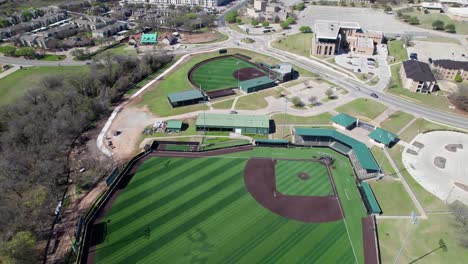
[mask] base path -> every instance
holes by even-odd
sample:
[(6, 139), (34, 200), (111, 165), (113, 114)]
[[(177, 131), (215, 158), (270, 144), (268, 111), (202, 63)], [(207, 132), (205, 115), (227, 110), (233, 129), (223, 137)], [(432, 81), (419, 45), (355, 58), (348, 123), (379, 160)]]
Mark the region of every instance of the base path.
[(244, 68), (237, 70), (234, 72), (233, 73), (233, 77), (238, 80), (241, 81), (243, 81), (261, 77), (266, 75), (266, 74), (258, 69), (250, 67), (248, 68)]
[(287, 218), (305, 222), (312, 222), (316, 223), (325, 222), (336, 221), (343, 218), (340, 208), (339, 198), (335, 195), (325, 196), (294, 196), (281, 194), (276, 190), (275, 173), (275, 160), (267, 158), (252, 158), (247, 163), (244, 174), (244, 180), (247, 189), (256, 201), (266, 208), (274, 213)]

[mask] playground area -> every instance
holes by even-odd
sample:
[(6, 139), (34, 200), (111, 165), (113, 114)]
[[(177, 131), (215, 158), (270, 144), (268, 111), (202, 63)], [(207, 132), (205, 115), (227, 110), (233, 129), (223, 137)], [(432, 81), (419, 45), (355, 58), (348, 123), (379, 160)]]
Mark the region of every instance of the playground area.
[[(366, 211), (355, 183), (351, 166), (347, 158), (329, 149), (315, 148), (250, 148), (237, 151), (227, 151), (191, 153), (179, 152), (153, 152), (138, 165), (134, 174), (111, 199), (93, 225), (92, 242), (88, 255), (88, 262), (101, 263), (131, 263), (137, 261), (143, 263), (167, 262), (240, 263), (254, 263), (259, 261), (325, 263), (364, 263), (364, 250), (362, 218), (366, 216)], [(271, 163), (271, 158), (286, 159), (280, 166), (295, 167), (295, 161), (317, 163), (312, 160), (324, 155), (332, 157), (335, 161), (331, 170), (337, 188), (333, 195), (316, 198), (333, 198), (336, 203), (342, 202), (343, 211), (335, 221), (305, 222), (282, 217), (259, 203), (246, 188), (246, 180), (249, 161), (257, 157), (272, 157), (262, 159)], [(310, 180), (317, 179), (319, 173), (303, 168), (310, 176)], [(269, 163), (268, 169), (274, 171), (275, 166)], [(315, 215), (326, 214), (321, 211), (314, 211)], [(289, 211), (294, 211), (294, 205), (289, 205)], [(274, 176), (269, 178), (274, 185)], [(272, 200), (274, 194), (269, 189)], [(294, 175), (298, 181), (303, 180)]]
[(436, 131), (418, 135), (411, 141), (411, 147), (406, 147), (402, 155), (402, 159), (405, 167), (415, 180), (428, 191), (435, 195), (440, 199), (449, 203), (458, 200), (468, 205), (468, 169), (466, 165), (468, 154), (468, 135), (460, 132), (444, 131)]

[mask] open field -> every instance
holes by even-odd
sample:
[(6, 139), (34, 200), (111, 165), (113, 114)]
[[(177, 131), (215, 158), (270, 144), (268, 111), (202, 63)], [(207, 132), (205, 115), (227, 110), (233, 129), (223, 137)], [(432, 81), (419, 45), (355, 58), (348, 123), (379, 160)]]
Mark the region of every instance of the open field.
[(394, 169), (386, 157), (383, 151), (380, 147), (376, 146), (372, 146), (371, 149), (371, 151), (374, 156), (376, 160), (379, 164), (384, 174), (387, 176), (397, 177), (397, 175)]
[[(385, 90), (389, 93), (398, 96), (406, 100), (425, 106), (432, 108), (438, 109), (444, 111), (455, 112), (451, 109), (448, 107), (451, 105), (448, 100), (443, 91), (438, 91), (433, 94), (424, 94), (420, 93), (412, 92), (407, 89), (402, 87), (399, 72), (402, 65), (400, 64), (391, 66), (392, 79), (390, 87)], [(440, 96), (436, 95), (440, 93)]]
[(333, 116), (328, 113), (324, 113), (316, 116), (297, 116), (286, 114), (276, 114), (272, 116), (272, 119), (276, 121), (274, 122), (278, 125), (279, 124), (284, 124), (286, 119), (286, 124), (293, 124), (314, 125), (318, 124), (323, 125), (327, 125), (331, 124), (331, 121), (330, 121)]
[[(363, 252), (361, 218), (366, 214), (352, 176), (352, 170), (346, 158), (328, 149), (283, 149), (257, 148), (251, 151), (210, 158), (152, 158), (145, 162), (118, 197), (100, 222), (107, 224), (107, 236), (96, 248), (95, 263), (126, 263), (138, 261), (142, 263), (152, 263), (162, 261), (176, 263), (202, 260), (207, 263), (254, 263), (260, 261), (326, 263), (356, 263), (363, 263)], [(326, 153), (336, 156), (336, 174), (335, 179), (339, 195), (345, 211), (345, 220), (316, 224), (312, 223), (306, 224), (280, 217), (259, 205), (246, 190), (243, 179), (243, 170), (248, 159), (254, 156), (309, 157)]]
[[(276, 181), (276, 186), (278, 191), (283, 194), (290, 195), (319, 196), (333, 195), (333, 192), (326, 168), (324, 165), (318, 162), (302, 161), (294, 161), (278, 160), (275, 165)], [(309, 178), (307, 179), (298, 178), (300, 173), (306, 173)]]
[(404, 141), (409, 142), (419, 133), (422, 133), (434, 130), (441, 130), (458, 131), (466, 133), (466, 131), (461, 130), (443, 125), (431, 122), (425, 119), (419, 118), (416, 120), (399, 135), (399, 138)]
[(46, 54), (45, 56), (39, 59), (39, 60), (44, 61), (61, 61), (65, 59), (66, 57), (66, 55), (60, 55), (50, 54)]
[(213, 103), (212, 106), (213, 108), (218, 109), (231, 109), (231, 107), (234, 101), (234, 99), (228, 99), (230, 100), (226, 100), (221, 102)]
[(40, 80), (46, 76), (59, 76), (63, 79), (81, 75), (88, 70), (88, 66), (69, 66), (65, 67), (53, 66), (48, 66), (46, 67), (30, 67), (21, 69), (1, 79), (0, 80), (0, 105), (5, 105), (14, 102), (16, 99), (21, 98), (26, 90), (32, 89), (40, 87)]
[(389, 116), (389, 117), (380, 124), (380, 127), (394, 133), (397, 133), (406, 125), (415, 117), (407, 113), (399, 111), (397, 111)]
[(306, 57), (310, 57), (310, 52), (312, 43), (313, 33), (297, 33), (297, 34), (285, 36), (276, 41), (272, 42), (272, 46), (279, 49), (283, 50), (302, 56)]
[(194, 82), (205, 91), (209, 91), (221, 89), (237, 87), (239, 82), (233, 74), (237, 70), (245, 68), (256, 68), (255, 66), (243, 60), (233, 57), (229, 57), (225, 58), (221, 58), (217, 60), (210, 61), (203, 64), (194, 71), (192, 77)]
[(242, 110), (256, 110), (266, 108), (268, 105), (267, 100), (266, 102), (265, 97), (274, 96), (278, 92), (274, 89), (270, 88), (271, 89), (267, 89), (252, 93), (248, 95), (240, 97), (239, 98), (236, 103), (235, 108), (235, 109)]
[(389, 41), (388, 44), (388, 49), (389, 55), (394, 57), (395, 59), (395, 61), (403, 61), (408, 59), (408, 55), (406, 50), (403, 46), (403, 44), (404, 44), (402, 40), (396, 40), (392, 41)]
[(388, 108), (384, 105), (379, 103), (373, 100), (361, 98), (360, 99), (356, 99), (350, 102), (335, 109), (336, 111), (350, 115), (356, 117), (366, 117), (370, 119), (374, 119)]
[[(460, 264), (465, 263), (468, 258), (468, 250), (464, 249), (457, 244), (457, 234), (459, 231), (453, 226), (455, 222), (453, 218), (450, 214), (443, 214), (439, 215), (430, 215), (428, 220), (420, 220), (417, 225), (412, 224), (410, 219), (392, 219), (378, 220), (378, 228), (380, 249), (381, 253), (382, 263), (393, 263), (396, 256), (402, 245), (402, 242), (410, 231), (410, 233), (402, 253), (397, 263), (410, 263), (422, 257), (417, 263), (449, 263)], [(447, 247), (446, 253), (440, 247), (439, 242), (440, 238), (444, 241)]]
[(370, 184), (384, 215), (394, 215), (409, 216), (412, 211), (416, 211), (412, 201), (408, 194), (404, 188), (401, 182), (393, 180), (385, 180), (374, 181), (370, 181), (369, 184)]

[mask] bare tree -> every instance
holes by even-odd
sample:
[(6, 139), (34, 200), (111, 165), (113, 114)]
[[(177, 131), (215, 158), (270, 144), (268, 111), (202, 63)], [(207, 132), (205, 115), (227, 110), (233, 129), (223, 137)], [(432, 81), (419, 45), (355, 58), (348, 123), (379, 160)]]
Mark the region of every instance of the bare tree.
[(318, 101), (318, 98), (316, 96), (313, 96), (309, 97), (308, 101), (309, 99), (309, 101), (312, 105), (316, 105)]
[(407, 47), (412, 46), (413, 35), (407, 34), (403, 34), (401, 37), (401, 39), (406, 46)]
[(327, 89), (325, 92), (325, 94), (329, 99), (333, 99), (334, 97), (334, 92), (332, 88)]

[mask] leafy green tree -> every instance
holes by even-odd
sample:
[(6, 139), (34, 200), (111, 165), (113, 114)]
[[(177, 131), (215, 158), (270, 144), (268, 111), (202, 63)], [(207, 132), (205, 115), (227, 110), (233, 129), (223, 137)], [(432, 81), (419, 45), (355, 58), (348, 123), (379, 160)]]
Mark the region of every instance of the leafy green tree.
[(294, 24), (296, 21), (297, 20), (293, 17), (288, 17), (286, 21), (287, 21), (289, 25), (292, 24)]
[(289, 23), (287, 21), (283, 21), (280, 23), (280, 27), (284, 29), (287, 29), (289, 27)]
[(30, 58), (34, 56), (35, 50), (33, 48), (27, 47), (23, 47), (25, 48), (20, 48), (15, 51), (15, 56), (21, 56), (28, 57)]
[(235, 18), (235, 23), (240, 24), (242, 23), (242, 19), (238, 17)]
[(265, 27), (267, 27), (271, 24), (269, 22), (265, 20), (265, 21), (262, 22), (262, 26)]
[(408, 21), (411, 25), (415, 25), (420, 24), (419, 20), (416, 16), (412, 16)]
[(432, 23), (432, 28), (436, 30), (443, 30), (445, 25), (445, 23), (444, 22), (440, 20), (437, 20)]
[(34, 236), (30, 232), (24, 231), (20, 231), (14, 235), (11, 239), (0, 246), (0, 262), (10, 264), (35, 263), (38, 261), (37, 256), (35, 250), (36, 240)]
[(305, 6), (305, 3), (303, 2), (301, 2), (295, 6), (295, 10), (301, 11), (304, 10)]
[(302, 26), (298, 29), (303, 33), (311, 33), (312, 31), (312, 30), (310, 26)]
[(390, 6), (385, 6), (384, 11), (385, 12), (389, 12), (393, 10)]
[(305, 104), (304, 103), (299, 97), (296, 96), (291, 98), (291, 102), (292, 102), (294, 106), (299, 107), (304, 107)]
[(4, 46), (0, 46), (0, 53), (2, 53), (7, 56), (14, 56), (16, 51), (16, 47), (10, 45), (6, 45)]
[(454, 80), (457, 82), (461, 83), (463, 80), (462, 76), (459, 74), (456, 75)]
[(3, 28), (11, 25), (11, 24), (8, 20), (2, 19), (0, 21), (0, 28)]
[(256, 19), (252, 19), (251, 21), (251, 25), (254, 26), (254, 27), (259, 25), (259, 23)]
[(226, 15), (225, 20), (229, 23), (235, 23), (236, 21), (237, 15), (238, 17), (237, 11), (232, 11), (230, 12)]
[(456, 32), (456, 28), (454, 24), (447, 24), (445, 27), (445, 29), (447, 32), (454, 33)]

